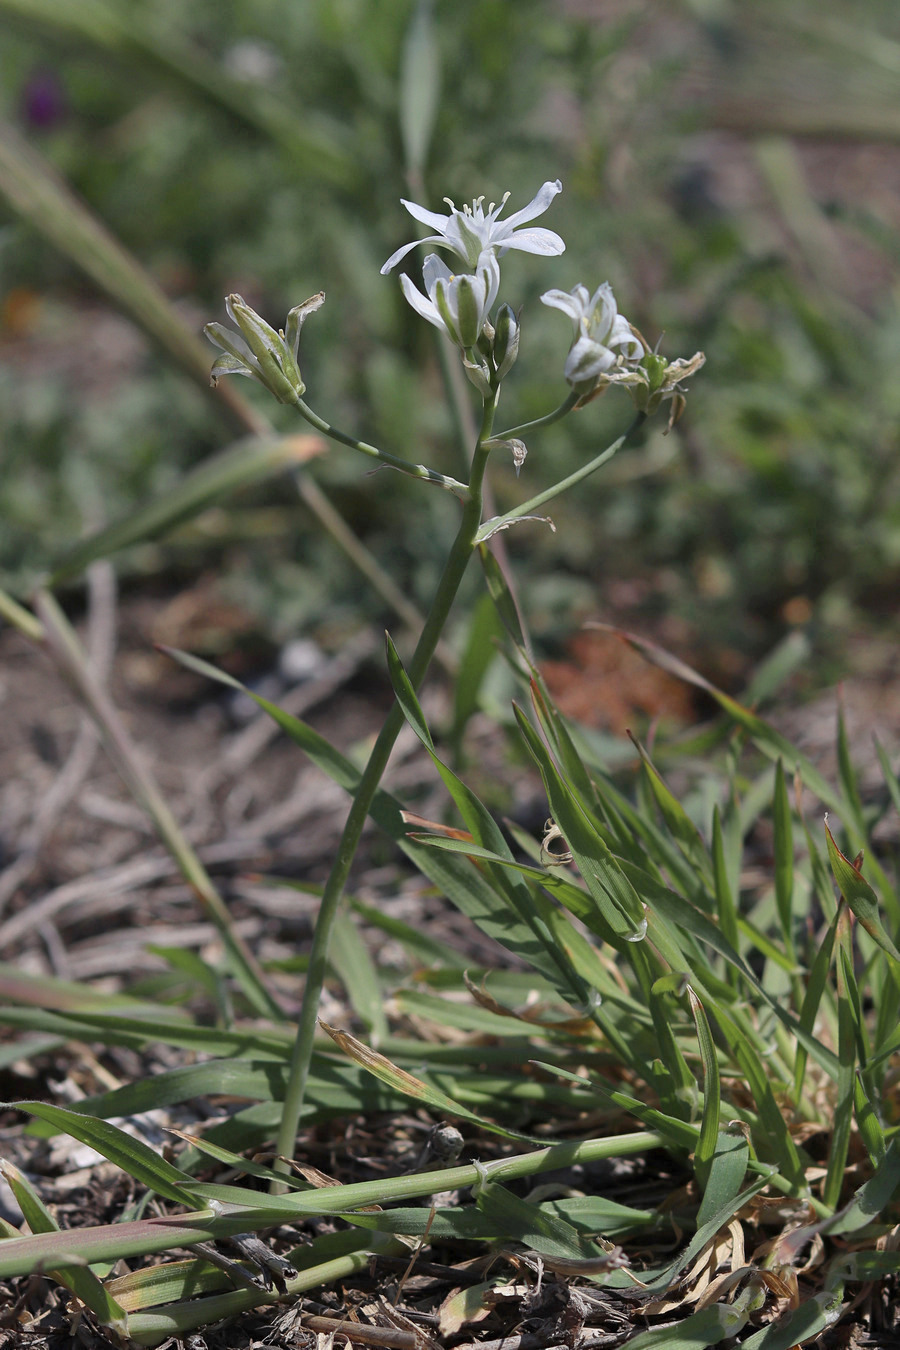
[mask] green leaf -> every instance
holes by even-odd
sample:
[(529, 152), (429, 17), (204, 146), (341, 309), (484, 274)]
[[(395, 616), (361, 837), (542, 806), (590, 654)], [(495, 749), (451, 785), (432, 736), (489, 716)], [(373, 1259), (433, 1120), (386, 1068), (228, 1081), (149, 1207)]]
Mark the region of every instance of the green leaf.
[(195, 469), (183, 476), (169, 492), (141, 507), (126, 518), (81, 541), (63, 557), (53, 572), (48, 583), (52, 587), (78, 576), (95, 560), (110, 557), (127, 547), (149, 541), (185, 522), (235, 492), (290, 470), (295, 470), (327, 448), (323, 438), (307, 434), (277, 437), (273, 435), (244, 438), (225, 450), (209, 457)]
[(515, 600), (510, 591), (498, 561), (486, 544), (482, 542), (479, 546), (479, 553), (484, 571), (488, 592), (493, 601), (500, 619), (516, 646), (524, 653), (529, 650)]
[(689, 984), (687, 989), (691, 1010), (696, 1027), (704, 1073), (704, 1101), (700, 1132), (695, 1152), (695, 1172), (700, 1189), (705, 1192), (719, 1135), (721, 1085), (717, 1055), (710, 1028), (703, 1006)]
[(739, 1192), (745, 1177), (749, 1161), (749, 1145), (742, 1132), (727, 1129), (719, 1131), (710, 1165), (702, 1201), (696, 1219), (699, 1228), (715, 1213), (732, 1202)]
[(476, 1114), (438, 1089), (400, 1068), (383, 1055), (369, 1048), (348, 1033), (329, 1026), (320, 1020), (319, 1024), (341, 1050), (367, 1071), (396, 1091), (434, 1109), (439, 1113), (452, 1115), (506, 1138), (532, 1143), (543, 1142), (503, 1127)]
[(328, 959), (341, 980), (350, 1004), (367, 1029), (374, 1045), (383, 1042), (390, 1034), (379, 977), (375, 964), (354, 920), (344, 908), (336, 916)]
[(713, 882), (720, 928), (726, 941), (737, 951), (739, 939), (738, 935), (736, 895), (729, 873), (723, 829), (718, 805), (715, 806), (713, 815), (712, 842)]
[(791, 811), (784, 771), (783, 760), (779, 758), (776, 765), (775, 786), (773, 805), (775, 880), (776, 907), (787, 952), (792, 960), (794, 955), (792, 902), (793, 898), (793, 843)]
[(672, 793), (655, 767), (643, 746), (632, 736), (633, 742), (640, 756), (643, 770), (655, 801), (670, 833), (689, 863), (712, 885), (712, 874), (709, 855), (697, 828), (688, 816), (681, 804)]
[(583, 879), (596, 903), (595, 932), (622, 950), (624, 944), (641, 939), (646, 931), (646, 919), (642, 902), (617, 861), (559, 772), (538, 736), (520, 709), (514, 706), (517, 721), (527, 746), (541, 773), (553, 818), (565, 837)]
[(441, 76), (440, 53), (433, 13), (433, 0), (418, 0), (410, 21), (404, 44), (400, 81), (400, 126), (407, 172), (418, 180), (425, 166), (439, 106)]
[(452, 742), (458, 753), (468, 722), (477, 708), (481, 689), (488, 670), (497, 655), (495, 640), (503, 634), (494, 603), (489, 594), (482, 594), (475, 604), (469, 626), (465, 648), (455, 679), (452, 736)]
[[(57, 1270), (49, 1269), (46, 1273), (74, 1293), (97, 1317), (101, 1324), (112, 1327), (123, 1337), (127, 1337), (127, 1320), (125, 1311), (103, 1285), (95, 1272), (88, 1268), (69, 1267)], [(8, 1183), (33, 1234), (59, 1232), (59, 1226), (27, 1179), (9, 1163), (0, 1161), (0, 1171)]]
[(882, 1160), (871, 1177), (859, 1188), (848, 1205), (823, 1226), (824, 1230), (835, 1236), (855, 1233), (875, 1221), (892, 1202), (900, 1187), (900, 1136), (895, 1135), (888, 1147)]
[(585, 1261), (597, 1258), (602, 1254), (595, 1244), (582, 1236), (576, 1228), (557, 1215), (549, 1214), (540, 1207), (516, 1196), (504, 1186), (489, 1182), (474, 1188), (478, 1208), (493, 1225), (507, 1238), (521, 1243), (542, 1256)]
[(859, 1073), (854, 1078), (853, 1096), (854, 1112), (856, 1117), (860, 1135), (866, 1148), (871, 1163), (875, 1168), (883, 1161), (886, 1149), (883, 1129), (866, 1091)]
[(17, 1103), (3, 1103), (4, 1109), (14, 1109), (26, 1112), (43, 1120), (93, 1148), (149, 1189), (180, 1205), (192, 1201), (193, 1178), (168, 1162), (146, 1144), (106, 1121), (93, 1118), (69, 1109), (38, 1101), (25, 1101)]
[(866, 931), (897, 967), (900, 963), (900, 954), (882, 925), (879, 915), (878, 900), (872, 888), (855, 865), (839, 850), (826, 822), (825, 827), (829, 857), (835, 880), (848, 905)]

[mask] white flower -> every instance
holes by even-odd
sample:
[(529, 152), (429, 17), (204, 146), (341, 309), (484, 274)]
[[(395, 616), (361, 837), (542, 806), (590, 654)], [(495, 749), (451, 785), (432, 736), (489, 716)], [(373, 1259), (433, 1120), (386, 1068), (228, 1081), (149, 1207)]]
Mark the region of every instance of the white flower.
[(430, 243), (448, 248), (474, 269), (485, 252), (492, 249), (499, 258), (511, 248), (544, 256), (556, 256), (565, 250), (564, 241), (555, 233), (544, 228), (519, 229), (523, 224), (542, 214), (562, 188), (561, 181), (545, 182), (529, 204), (502, 222), (498, 218), (510, 195), (506, 193), (497, 207), (491, 203), (486, 214), (483, 208), (484, 196), (458, 210), (448, 198), (444, 199), (450, 207), (450, 215), (431, 212), (416, 204), (402, 199), (402, 203), (414, 218), (436, 232), (423, 239), (411, 242), (395, 252), (382, 267), (381, 274), (386, 274), (408, 253), (422, 243)]
[(585, 286), (578, 284), (570, 293), (552, 289), (541, 296), (542, 302), (563, 311), (573, 320), (575, 338), (566, 360), (565, 377), (572, 386), (580, 386), (599, 377), (624, 364), (638, 362), (644, 355), (646, 349), (625, 318), (618, 313), (617, 306), (610, 284), (606, 281), (591, 296)]
[(464, 349), (473, 348), (477, 342), (498, 293), (500, 274), (499, 265), (492, 251), (483, 252), (477, 261), (475, 274), (455, 274), (433, 253), (426, 258), (423, 269), (423, 278), (427, 294), (423, 295), (405, 273), (401, 278), (401, 285), (408, 302), (422, 317), (446, 333), (454, 343)]

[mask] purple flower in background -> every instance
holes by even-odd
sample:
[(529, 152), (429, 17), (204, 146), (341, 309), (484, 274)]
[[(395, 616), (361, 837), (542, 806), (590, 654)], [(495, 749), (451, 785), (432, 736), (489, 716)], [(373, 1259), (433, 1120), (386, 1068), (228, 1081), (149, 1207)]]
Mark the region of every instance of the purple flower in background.
[(65, 116), (68, 110), (68, 102), (62, 81), (53, 71), (38, 68), (32, 71), (24, 83), (20, 96), (21, 115), (27, 126), (39, 130), (48, 130), (60, 122)]

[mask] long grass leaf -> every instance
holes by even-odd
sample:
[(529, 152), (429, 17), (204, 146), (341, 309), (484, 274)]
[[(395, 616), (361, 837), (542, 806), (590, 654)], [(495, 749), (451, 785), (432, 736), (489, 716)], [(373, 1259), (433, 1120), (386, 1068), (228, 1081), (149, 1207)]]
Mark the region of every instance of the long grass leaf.
[(409, 1073), (393, 1063), (385, 1056), (371, 1049), (349, 1034), (320, 1021), (320, 1025), (342, 1051), (367, 1071), (399, 1093), (412, 1098), (441, 1113), (452, 1115), (506, 1138), (534, 1143), (539, 1142), (526, 1135), (505, 1128), (473, 1112), (438, 1089)]
[(696, 1028), (704, 1074), (704, 1102), (699, 1135), (694, 1158), (695, 1173), (701, 1190), (705, 1191), (718, 1138), (721, 1100), (721, 1084), (717, 1054), (704, 1007), (689, 984), (687, 991)]
[[(69, 1289), (96, 1315), (100, 1323), (127, 1337), (127, 1320), (125, 1311), (103, 1284), (95, 1272), (88, 1268), (69, 1267), (58, 1270), (48, 1270), (47, 1274)], [(30, 1183), (17, 1169), (7, 1162), (0, 1162), (0, 1171), (8, 1183), (33, 1234), (58, 1232), (60, 1227)]]
[(169, 1163), (146, 1144), (106, 1121), (93, 1118), (70, 1109), (39, 1101), (23, 1101), (18, 1103), (5, 1103), (3, 1108), (24, 1111), (45, 1121), (95, 1149), (152, 1191), (180, 1204), (186, 1203), (192, 1199), (193, 1179)]
[(780, 757), (776, 763), (775, 789), (773, 802), (775, 899), (783, 938), (788, 956), (793, 960), (794, 952), (793, 923), (793, 895), (794, 891), (792, 818), (785, 777), (783, 762)]
[(888, 956), (896, 973), (900, 974), (900, 954), (882, 924), (879, 913), (878, 897), (857, 866), (846, 857), (837, 846), (826, 822), (825, 826), (829, 858), (833, 873), (841, 892), (862, 926), (872, 939)]

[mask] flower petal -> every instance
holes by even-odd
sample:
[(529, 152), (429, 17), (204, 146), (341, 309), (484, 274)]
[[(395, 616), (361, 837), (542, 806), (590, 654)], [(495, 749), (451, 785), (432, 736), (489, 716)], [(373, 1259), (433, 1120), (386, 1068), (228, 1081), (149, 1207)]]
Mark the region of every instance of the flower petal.
[(238, 334), (218, 322), (210, 322), (204, 326), (203, 332), (213, 344), (251, 367), (256, 366), (256, 359), (244, 339)]
[(578, 284), (571, 293), (558, 289), (553, 289), (543, 293), (540, 297), (541, 302), (550, 307), (556, 308), (568, 315), (575, 325), (577, 331), (586, 312), (586, 303), (588, 299), (588, 292), (584, 286)]
[(413, 217), (421, 223), (438, 231), (443, 235), (447, 225), (452, 217), (446, 214), (432, 212), (412, 202), (401, 198), (401, 203)]
[(415, 240), (395, 251), (380, 269), (380, 275), (386, 275), (405, 256), (421, 244), (442, 244), (447, 243), (442, 236), (429, 236), (420, 240)]
[(572, 384), (578, 384), (594, 378), (608, 370), (615, 364), (615, 354), (606, 347), (583, 335), (571, 347), (565, 365), (565, 379)]
[(244, 360), (226, 353), (216, 359), (211, 369), (210, 376), (210, 383), (213, 387), (217, 385), (219, 378), (225, 375), (241, 375), (256, 379), (257, 377), (254, 371), (249, 368)]
[(535, 218), (546, 211), (554, 198), (562, 189), (562, 183), (559, 179), (545, 182), (535, 195), (531, 202), (508, 218), (504, 224), (511, 229), (515, 229), (518, 225)]
[(445, 324), (433, 302), (416, 288), (414, 284), (406, 274), (402, 274), (400, 279), (405, 298), (414, 310), (422, 317), (443, 331), (447, 331)]
[(511, 248), (542, 256), (557, 256), (565, 251), (566, 244), (559, 235), (541, 226), (531, 229), (521, 230), (504, 239), (499, 246), (501, 254)]

